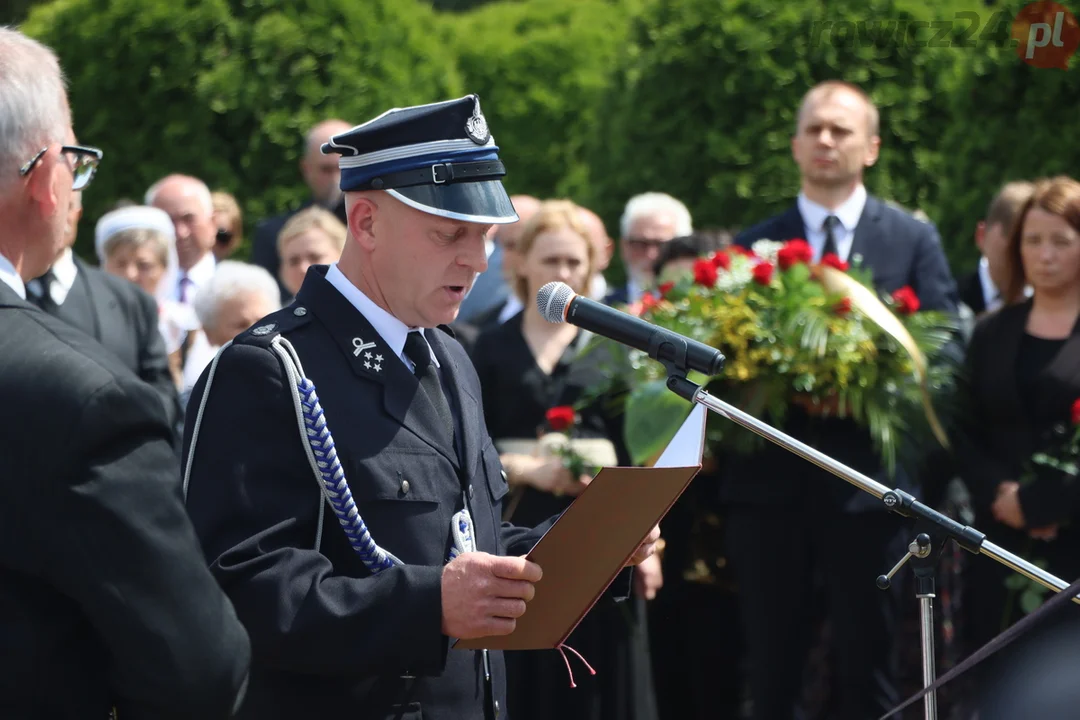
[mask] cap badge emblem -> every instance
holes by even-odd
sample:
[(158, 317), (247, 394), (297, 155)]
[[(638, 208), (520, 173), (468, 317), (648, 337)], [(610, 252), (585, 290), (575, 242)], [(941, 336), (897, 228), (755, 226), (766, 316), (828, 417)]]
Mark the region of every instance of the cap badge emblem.
[(485, 118), (480, 109), (479, 101), (475, 102), (472, 116), (466, 122), (466, 132), (469, 138), (475, 143), (479, 145), (484, 145), (489, 141), (490, 137), (489, 129)]

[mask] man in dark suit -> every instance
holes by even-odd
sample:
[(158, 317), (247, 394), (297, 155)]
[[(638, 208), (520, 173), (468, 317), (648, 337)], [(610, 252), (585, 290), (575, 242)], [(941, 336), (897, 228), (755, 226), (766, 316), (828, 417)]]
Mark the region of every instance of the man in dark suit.
[(959, 280), (960, 299), (969, 307), (976, 317), (999, 308), (1002, 304), (1001, 291), (1007, 273), (1005, 269), (1009, 261), (1006, 257), (1008, 236), (1016, 215), (1033, 191), (1033, 184), (1025, 181), (1016, 181), (1005, 184), (995, 196), (989, 205), (985, 219), (978, 223), (975, 230), (975, 241), (981, 256), (977, 269)]
[(57, 259), (43, 275), (27, 283), (27, 298), (41, 309), (87, 333), (118, 358), (125, 366), (150, 385), (160, 397), (170, 426), (176, 426), (181, 411), (176, 384), (170, 371), (164, 339), (159, 330), (158, 308), (155, 300), (133, 283), (106, 273), (97, 268), (89, 266), (74, 254), (72, 250), (82, 209), (81, 192), (74, 192), (66, 223), (64, 247)]
[(297, 208), (265, 219), (256, 224), (252, 244), (251, 262), (264, 268), (280, 283), (283, 303), (291, 296), (280, 280), (280, 258), (278, 252), (278, 235), (285, 224), (295, 213), (312, 205), (317, 205), (334, 212), (342, 222), (346, 222), (344, 200), (339, 189), (340, 171), (336, 158), (321, 153), (321, 146), (335, 135), (352, 127), (344, 120), (330, 119), (319, 123), (310, 130), (305, 138), (305, 151), (299, 165), (304, 182), (310, 190), (310, 198)]
[[(728, 506), (728, 545), (737, 578), (750, 661), (750, 679), (755, 719), (792, 719), (807, 649), (808, 601), (815, 575), (820, 575), (831, 624), (840, 717), (853, 720), (880, 716), (898, 699), (892, 653), (896, 632), (896, 593), (878, 590), (874, 581), (904, 554), (903, 523), (877, 499), (784, 449), (771, 444), (751, 458), (728, 458), (722, 494)], [(759, 239), (781, 241), (804, 237), (814, 249), (815, 262), (828, 252), (872, 270), (874, 286), (887, 293), (908, 285), (918, 294), (923, 308), (956, 311), (958, 294), (934, 227), (867, 194), (862, 182), (863, 170), (876, 162), (879, 147), (877, 110), (860, 88), (833, 81), (813, 88), (802, 101), (792, 153), (802, 172), (802, 189), (795, 207), (737, 235), (736, 244), (748, 248)], [(868, 436), (849, 420), (821, 417), (811, 406), (802, 411), (794, 404), (784, 431), (844, 464), (893, 487), (914, 489), (912, 479), (901, 469), (895, 478), (887, 478)]]
[[(448, 329), (469, 286), (486, 265), (484, 238), (491, 224), (518, 220), (500, 179), (505, 172), (475, 95), (454, 100), (392, 111), (331, 139), (323, 151), (343, 154), (341, 188), (347, 195), (349, 238), (337, 264), (311, 268), (294, 302), (239, 336), (195, 386), (189, 405), (202, 418), (197, 437), (192, 423), (184, 435), (187, 505), (214, 571), (251, 633), (255, 650), (251, 685), (241, 717), (458, 718), (468, 720), (505, 717), (505, 667), (501, 653), (453, 650), (450, 640), (509, 634), (524, 611), (542, 570), (522, 557), (550, 525), (528, 530), (501, 524), (501, 503), (509, 488), (484, 422), (479, 382), (469, 358)], [(637, 564), (653, 552), (657, 528), (631, 560)]]
[(7, 718), (105, 719), (114, 708), (120, 718), (228, 718), (242, 699), (250, 655), (249, 641), (231, 606), (210, 575), (180, 498), (178, 473), (167, 424), (156, 394), (92, 338), (25, 302), (25, 281), (43, 274), (61, 250), (70, 195), (90, 183), (101, 151), (65, 144), (72, 124), (58, 63), (52, 51), (10, 29), (0, 28), (0, 94), (5, 100), (0, 125), (9, 129), (0, 139), (0, 399), (11, 415), (0, 437), (4, 471), (0, 494), (0, 716)]
[(620, 248), (627, 279), (624, 285), (613, 288), (603, 301), (610, 305), (622, 305), (637, 301), (643, 293), (654, 285), (653, 268), (663, 245), (676, 237), (688, 236), (693, 232), (691, 214), (682, 202), (665, 193), (649, 192), (632, 197), (627, 203), (620, 221)]

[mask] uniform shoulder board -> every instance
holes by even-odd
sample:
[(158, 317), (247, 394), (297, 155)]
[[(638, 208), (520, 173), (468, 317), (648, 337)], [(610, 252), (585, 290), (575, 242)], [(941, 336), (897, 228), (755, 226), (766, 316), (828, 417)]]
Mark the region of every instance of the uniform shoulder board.
[(284, 335), (310, 322), (311, 316), (307, 309), (301, 305), (294, 303), (263, 318), (235, 338), (233, 344), (242, 344), (269, 347), (274, 338), (279, 335)]

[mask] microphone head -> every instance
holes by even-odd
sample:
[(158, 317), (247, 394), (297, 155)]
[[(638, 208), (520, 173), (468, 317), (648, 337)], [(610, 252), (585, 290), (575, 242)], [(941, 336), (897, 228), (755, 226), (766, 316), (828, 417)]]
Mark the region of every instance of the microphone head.
[(565, 323), (566, 313), (570, 303), (577, 294), (565, 283), (555, 281), (545, 284), (538, 292), (536, 298), (538, 308), (541, 314), (549, 323)]

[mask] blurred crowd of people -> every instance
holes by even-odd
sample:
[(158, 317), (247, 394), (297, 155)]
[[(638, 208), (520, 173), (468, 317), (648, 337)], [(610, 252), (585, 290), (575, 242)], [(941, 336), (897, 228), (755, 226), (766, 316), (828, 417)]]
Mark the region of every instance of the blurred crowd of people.
[[(980, 263), (955, 282), (933, 223), (867, 194), (862, 174), (877, 161), (880, 120), (866, 93), (845, 83), (827, 83), (811, 89), (801, 107), (792, 150), (802, 176), (801, 192), (786, 212), (745, 230), (696, 228), (685, 204), (658, 190), (628, 198), (613, 239), (599, 216), (571, 200), (513, 196), (520, 222), (491, 227), (486, 271), (478, 276), (452, 329), (473, 358), (483, 391), (485, 417), (512, 488), (504, 519), (530, 526), (567, 506), (589, 481), (571, 474), (560, 458), (529, 451), (552, 407), (579, 406), (578, 438), (595, 441), (608, 461), (629, 464), (618, 405), (591, 391), (604, 383), (603, 358), (582, 353), (584, 334), (574, 326), (546, 323), (532, 300), (540, 287), (554, 279), (611, 306), (629, 305), (667, 280), (689, 272), (694, 259), (733, 244), (749, 247), (755, 240), (805, 238), (816, 254), (860, 255), (883, 292), (911, 286), (925, 308), (951, 311), (968, 320), (958, 345), (967, 349), (951, 452), (912, 450), (899, 480), (888, 481), (953, 511), (1014, 553), (1046, 560), (1051, 571), (1069, 580), (1080, 574), (1076, 487), (1056, 477), (1023, 480), (1025, 463), (1054, 426), (1071, 422), (1072, 403), (1080, 397), (1080, 186), (1069, 177), (1009, 182), (972, 223)], [(915, 639), (900, 626), (915, 598), (904, 581), (883, 593), (873, 582), (903, 555), (910, 529), (867, 496), (782, 449), (770, 447), (753, 458), (713, 457), (663, 524), (666, 551), (637, 570), (633, 602), (598, 604), (570, 639), (600, 672), (568, 689), (561, 660), (552, 654), (508, 653), (511, 717), (625, 720), (744, 717), (790, 720), (800, 702), (807, 713), (854, 720), (880, 716), (918, 684), (918, 669), (902, 666)], [(82, 211), (80, 192), (73, 192), (64, 247), (46, 274), (27, 284), (28, 300), (96, 338), (156, 390), (180, 438), (189, 418), (186, 397), (221, 347), (260, 319), (291, 302), (311, 266), (334, 264), (348, 241), (336, 156), (322, 155), (321, 145), (352, 124), (332, 118), (310, 129), (299, 171), (311, 193), (305, 205), (255, 223), (250, 263), (233, 259), (245, 226), (237, 200), (188, 175), (168, 175), (146, 190), (144, 198), (119, 203), (95, 222), (96, 267), (71, 251)], [(1025, 614), (1003, 568), (984, 558), (971, 558), (959, 570), (964, 588), (941, 608), (956, 631), (942, 645), (971, 651)], [(805, 410), (795, 412), (784, 431), (870, 476), (884, 477), (868, 439), (851, 421)], [(626, 282), (609, 287), (604, 275), (619, 251)], [(977, 689), (957, 706), (974, 711), (982, 695)]]

